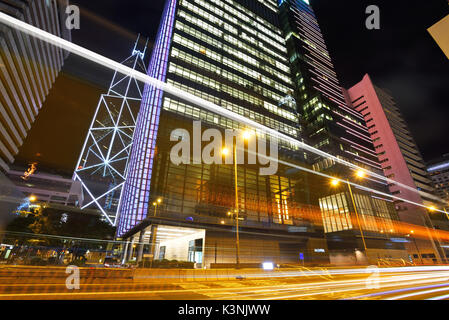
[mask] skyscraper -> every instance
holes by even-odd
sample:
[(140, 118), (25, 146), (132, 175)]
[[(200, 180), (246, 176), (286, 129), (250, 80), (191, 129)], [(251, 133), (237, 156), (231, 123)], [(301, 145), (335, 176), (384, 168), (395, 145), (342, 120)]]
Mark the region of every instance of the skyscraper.
[[(238, 1), (226, 1), (183, 0), (179, 1), (168, 1), (149, 68), (150, 75), (234, 112), (264, 124), (288, 135), (298, 137), (296, 106), (292, 104), (279, 105), (282, 99), (292, 93), (294, 89), (286, 56), (285, 41), (277, 24), (277, 10), (275, 1), (246, 1), (247, 7), (242, 6)], [(131, 155), (129, 177), (126, 184), (124, 200), (122, 204), (119, 231), (128, 230), (145, 218), (150, 207), (150, 184), (153, 171), (154, 154), (161, 109), (195, 120), (202, 120), (206, 123), (224, 128), (238, 128), (242, 125), (185, 103), (147, 86), (145, 90), (138, 127), (134, 139), (134, 147)]]
[[(433, 206), (438, 199), (435, 197), (432, 182), (426, 170), (426, 166), (410, 131), (399, 109), (391, 95), (384, 89), (378, 87), (373, 84), (369, 75), (365, 75), (361, 82), (349, 89), (348, 94), (355, 110), (359, 112), (365, 117), (372, 140), (373, 139), (378, 157), (386, 177), (391, 179), (401, 184), (389, 183), (389, 189), (392, 194), (402, 198), (428, 207)], [(418, 225), (424, 225), (433, 228), (426, 209), (397, 200), (395, 204), (402, 221)], [(418, 255), (429, 255), (435, 259), (445, 258), (443, 254), (439, 257), (441, 250), (436, 240), (426, 241), (419, 240), (418, 245), (421, 250), (412, 245), (410, 250), (418, 261), (422, 258)]]
[[(280, 17), (287, 45), (288, 58), (292, 67), (292, 74), (298, 99), (298, 110), (305, 128), (303, 138), (308, 144), (346, 160), (366, 168), (371, 171), (380, 172), (380, 167), (363, 117), (357, 112), (349, 107), (344, 94), (314, 12), (308, 1), (300, 0), (279, 0)], [(333, 161), (316, 157), (314, 161), (314, 168), (318, 170), (325, 170), (335, 165)]]
[[(314, 157), (287, 141), (275, 139), (256, 130), (255, 137), (279, 142), (279, 157), (282, 161), (276, 174), (264, 176), (259, 174), (259, 166), (246, 164), (237, 166), (210, 164), (189, 156), (186, 162), (173, 163), (171, 148), (175, 142), (190, 141), (195, 132), (196, 120), (201, 120), (200, 139), (208, 129), (253, 129), (231, 119), (201, 108), (187, 100), (149, 85), (145, 87), (134, 137), (128, 172), (119, 213), (118, 236), (145, 244), (151, 243), (153, 258), (188, 259), (200, 264), (233, 263), (236, 242), (240, 241), (244, 262), (259, 262), (267, 257), (280, 262), (298, 263), (298, 252), (309, 262), (329, 263), (329, 251), (324, 233), (346, 233), (351, 236), (351, 254), (360, 246), (354, 236), (358, 229), (353, 222), (353, 205), (347, 190), (329, 188), (329, 180), (310, 172), (328, 170), (336, 165), (333, 160)], [(316, 57), (318, 53), (312, 51), (313, 42), (294, 36), (284, 29), (302, 27), (288, 24), (287, 1), (278, 3), (271, 0), (168, 0), (165, 9), (148, 71), (148, 75), (235, 113), (298, 140), (319, 141), (313, 146), (373, 170), (380, 169), (362, 116), (348, 107), (332, 66)], [(394, 217), (394, 209), (388, 200), (372, 197), (366, 192), (357, 189), (357, 204), (364, 207), (365, 224), (374, 234), (382, 229), (373, 222), (378, 218), (388, 225)], [(306, 20), (314, 19), (311, 7), (300, 1), (288, 5)], [(374, 242), (377, 256), (384, 256), (385, 239), (378, 235)], [(401, 244), (391, 244), (391, 251), (403, 258)], [(294, 42), (293, 38), (310, 44), (308, 53), (302, 52), (303, 43)], [(239, 223), (240, 240), (234, 240), (236, 232), (236, 219)], [(174, 250), (173, 246), (182, 246), (188, 244), (188, 250)], [(129, 246), (125, 259), (133, 255), (133, 246)], [(173, 129), (183, 132), (173, 140)], [(137, 257), (141, 259), (143, 247), (139, 246)], [(321, 35), (315, 19), (315, 33)], [(294, 163), (297, 168), (292, 168), (284, 162)], [(321, 72), (321, 79), (312, 73)], [(295, 61), (295, 53), (302, 59)]]
[[(54, 82), (64, 63), (67, 53), (60, 49), (3, 25), (0, 28), (0, 124), (0, 168), (6, 171), (9, 169), (8, 163), (12, 163), (38, 114)], [(0, 1), (0, 10), (5, 13), (67, 40), (71, 40), (71, 34), (65, 25), (66, 16), (65, 11), (68, 4), (67, 0), (60, 1), (52, 0), (29, 0), (25, 1)]]
[[(118, 207), (122, 193), (123, 186), (128, 172), (128, 164), (137, 117), (142, 97), (143, 85), (131, 77), (122, 75), (115, 72), (107, 93), (101, 96), (75, 170), (73, 180), (81, 182), (83, 193), (83, 198), (80, 204), (82, 208), (94, 208), (100, 211), (106, 220), (115, 226)], [(130, 56), (121, 63), (126, 66), (140, 72), (146, 72), (144, 60), (146, 49), (138, 50), (138, 39)]]

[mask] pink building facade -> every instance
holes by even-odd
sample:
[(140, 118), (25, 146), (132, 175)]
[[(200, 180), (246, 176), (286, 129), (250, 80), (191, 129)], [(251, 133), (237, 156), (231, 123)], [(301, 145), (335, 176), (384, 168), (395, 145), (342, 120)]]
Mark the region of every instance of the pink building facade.
[[(431, 180), (427, 173), (425, 164), (414, 140), (410, 133), (404, 120), (392, 97), (384, 90), (377, 87), (373, 84), (368, 74), (361, 81), (346, 92), (354, 109), (362, 114), (366, 122), (385, 176), (397, 182), (414, 189), (413, 190), (394, 183), (388, 185), (391, 194), (410, 201), (427, 206), (433, 205), (435, 198)], [(416, 264), (422, 264), (440, 262), (445, 258), (445, 254), (437, 240), (433, 238), (429, 231), (429, 240), (414, 239), (408, 243), (407, 249)], [(434, 228), (433, 227), (426, 208), (400, 201), (394, 201), (400, 218), (402, 222)]]

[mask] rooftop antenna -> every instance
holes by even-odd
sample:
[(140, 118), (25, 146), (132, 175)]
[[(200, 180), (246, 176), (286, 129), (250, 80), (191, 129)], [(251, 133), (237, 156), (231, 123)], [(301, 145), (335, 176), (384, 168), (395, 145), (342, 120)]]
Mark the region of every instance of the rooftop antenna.
[(140, 55), (141, 59), (143, 60), (146, 53), (148, 43), (149, 39), (150, 38), (147, 38), (145, 46), (143, 51), (137, 49), (138, 44), (140, 39), (140, 33), (139, 33), (136, 41), (135, 44), (132, 54), (133, 55), (137, 54)]

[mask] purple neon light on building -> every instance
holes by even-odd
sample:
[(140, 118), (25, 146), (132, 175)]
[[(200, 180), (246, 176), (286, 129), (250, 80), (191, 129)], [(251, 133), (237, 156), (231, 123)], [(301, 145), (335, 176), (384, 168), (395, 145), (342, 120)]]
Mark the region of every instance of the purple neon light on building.
[[(130, 159), (129, 170), (120, 206), (119, 213), (120, 214), (117, 235), (120, 236), (127, 232), (141, 221), (146, 218), (150, 196), (150, 186), (153, 166), (157, 135), (159, 124), (163, 91), (147, 85), (146, 84), (144, 91), (140, 112), (138, 117), (133, 140), (133, 146)], [(168, 0), (163, 15), (163, 20), (160, 27), (148, 70), (148, 75), (166, 82), (167, 66), (174, 24), (177, 0)]]

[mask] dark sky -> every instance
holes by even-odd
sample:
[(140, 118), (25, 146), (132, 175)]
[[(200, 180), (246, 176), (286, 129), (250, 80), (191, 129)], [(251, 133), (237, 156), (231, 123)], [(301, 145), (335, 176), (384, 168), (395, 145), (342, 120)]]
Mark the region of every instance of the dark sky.
[[(343, 86), (348, 88), (360, 81), (365, 73), (369, 73), (376, 84), (391, 91), (404, 115), (426, 161), (449, 152), (449, 126), (447, 122), (449, 115), (447, 108), (449, 99), (449, 61), (427, 32), (427, 28), (449, 14), (449, 6), (446, 0), (407, 1), (403, 0), (340, 0), (311, 0)], [(19, 162), (38, 160), (44, 166), (56, 168), (68, 173), (72, 172), (79, 154), (100, 94), (106, 90), (113, 75), (111, 71), (87, 62), (78, 57), (71, 56), (66, 62), (63, 72), (56, 82), (39, 117), (19, 155)], [(164, 0), (72, 0), (71, 3), (81, 6), (81, 29), (72, 31), (73, 42), (117, 61), (125, 59), (130, 53), (138, 33), (152, 41), (156, 34), (163, 7)], [(373, 31), (365, 29), (366, 7), (372, 4), (379, 5), (381, 16), (381, 29)], [(59, 151), (54, 154), (55, 146)]]

